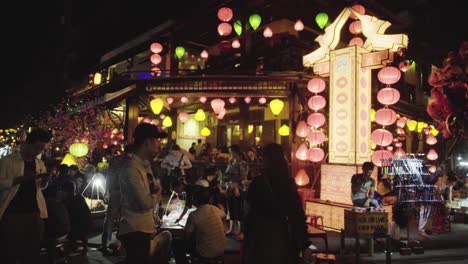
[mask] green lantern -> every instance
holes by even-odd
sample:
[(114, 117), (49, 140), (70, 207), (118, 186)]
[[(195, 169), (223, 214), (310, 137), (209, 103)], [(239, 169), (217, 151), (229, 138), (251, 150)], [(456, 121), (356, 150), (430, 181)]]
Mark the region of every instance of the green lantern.
[(181, 59), (182, 57), (185, 53), (185, 48), (181, 46), (177, 46), (175, 49), (175, 53), (178, 59)]
[(328, 21), (328, 19), (329, 19), (327, 14), (325, 13), (320, 13), (316, 15), (315, 19), (318, 26), (322, 29), (324, 28)]
[(249, 18), (249, 22), (252, 28), (255, 30), (258, 28), (261, 23), (261, 19), (262, 20), (260, 15), (256, 14), (252, 14)]
[(235, 31), (238, 36), (240, 36), (242, 33), (242, 22), (239, 20), (238, 20), (234, 22), (233, 26)]

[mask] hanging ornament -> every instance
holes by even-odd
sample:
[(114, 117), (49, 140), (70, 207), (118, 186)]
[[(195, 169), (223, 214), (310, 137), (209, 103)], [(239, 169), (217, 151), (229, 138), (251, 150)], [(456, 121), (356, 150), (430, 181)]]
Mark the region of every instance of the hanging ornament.
[(189, 117), (189, 114), (185, 112), (180, 112), (182, 113), (179, 113), (178, 117), (182, 124), (185, 124)]
[(378, 78), (380, 82), (390, 85), (395, 83), (398, 82), (401, 77), (401, 71), (398, 69), (394, 67), (390, 66), (387, 66), (383, 68), (378, 72)]
[(75, 143), (71, 145), (69, 149), (70, 154), (71, 154), (76, 157), (83, 157), (87, 155), (89, 149), (87, 145), (83, 143)]
[(400, 97), (400, 92), (396, 89), (391, 87), (387, 87), (380, 90), (377, 95), (377, 99), (381, 104), (386, 105), (392, 105), (399, 101)]
[(359, 21), (355, 21), (350, 24), (349, 29), (349, 30), (351, 33), (356, 35), (362, 33), (362, 28), (361, 21), (357, 20)]
[(208, 137), (211, 133), (211, 132), (209, 128), (205, 126), (205, 127), (202, 128), (200, 132), (200, 135), (206, 137)]
[(258, 100), (259, 103), (261, 104), (265, 104), (267, 100), (266, 99), (265, 97), (260, 97)]
[(391, 125), (396, 122), (396, 115), (395, 111), (389, 108), (383, 108), (378, 110), (377, 111), (375, 117), (376, 121), (378, 124), (386, 126)]
[(168, 97), (167, 96), (166, 101), (170, 106), (174, 101), (174, 98), (172, 97)]
[(231, 8), (225, 7), (223, 7), (218, 10), (217, 15), (218, 19), (219, 19), (224, 22), (229, 22), (233, 17), (233, 12)]
[(208, 59), (209, 55), (208, 51), (204, 49), (200, 54), (200, 57), (205, 60)]
[(438, 159), (438, 155), (437, 153), (434, 149), (430, 149), (426, 155), (427, 159), (433, 161)]
[(162, 61), (162, 57), (158, 54), (153, 54), (152, 56), (151, 54), (150, 60), (152, 63), (157, 65), (158, 64)]
[(160, 98), (155, 98), (150, 102), (150, 106), (154, 114), (160, 114), (164, 105), (163, 100)]
[(162, 125), (165, 127), (171, 127), (172, 125), (172, 118), (171, 120), (170, 116), (165, 116), (163, 120)]
[(251, 101), (251, 97), (248, 96), (244, 98), (244, 102), (247, 104), (249, 104)]
[(325, 116), (321, 113), (313, 113), (309, 115), (307, 119), (307, 124), (313, 128), (317, 129), (325, 124), (326, 120)]
[(437, 141), (436, 137), (431, 134), (429, 135), (428, 135), (426, 139), (426, 143), (429, 145), (434, 145), (438, 142)]
[(313, 110), (317, 111), (325, 107), (326, 105), (326, 100), (323, 96), (319, 96), (319, 95), (317, 96), (312, 96), (308, 101), (308, 107)]
[(349, 46), (357, 46), (362, 47), (364, 43), (365, 42), (361, 39), (363, 38), (357, 37), (355, 37), (351, 39), (348, 45)]
[(185, 48), (181, 46), (177, 46), (175, 49), (175, 53), (177, 58), (180, 59), (182, 58), (185, 53)]
[(393, 153), (387, 150), (376, 150), (372, 155), (372, 161), (376, 166), (381, 167), (382, 165), (382, 160), (389, 159), (394, 157)]
[(155, 53), (159, 53), (163, 50), (163, 46), (159, 43), (157, 42), (155, 42), (151, 44), (150, 47), (151, 52)]
[(238, 39), (236, 39), (232, 42), (232, 46), (235, 50), (236, 49), (240, 48), (241, 45)]
[(326, 86), (326, 84), (324, 80), (320, 78), (314, 78), (310, 80), (309, 80), (307, 85), (307, 89), (312, 93), (319, 93), (325, 90)]
[(225, 105), (225, 104), (224, 100), (220, 99), (221, 98), (216, 98), (211, 101), (211, 106), (214, 112), (217, 114), (223, 109), (224, 109)]
[(236, 102), (236, 98), (235, 97), (231, 97), (227, 100), (232, 104), (234, 104)]
[(194, 118), (195, 120), (201, 122), (199, 121), (204, 121), (206, 119), (206, 115), (204, 111), (202, 110), (204, 109), (199, 108), (201, 109), (198, 109), (194, 116)]
[(306, 144), (305, 143), (301, 143), (298, 149), (297, 149), (295, 154), (297, 159), (303, 161), (307, 160), (308, 156), (308, 148)]
[(199, 100), (200, 100), (201, 103), (205, 103), (207, 101), (207, 97), (203, 96), (201, 96)]
[(278, 99), (275, 99), (271, 101), (269, 105), (271, 112), (276, 116), (280, 114), (284, 107), (284, 102)]
[(308, 184), (310, 180), (309, 181), (309, 177), (304, 169), (300, 169), (297, 173), (294, 179), (296, 184), (299, 186), (304, 186)]
[(220, 120), (223, 119), (226, 113), (226, 109), (222, 109), (216, 116), (218, 117), (216, 118)]
[(233, 26), (234, 30), (239, 37), (242, 33), (242, 22), (239, 20), (238, 20), (234, 22)]
[(428, 169), (429, 172), (434, 173), (437, 171), (437, 166), (433, 164), (434, 165), (431, 165)]
[(304, 29), (304, 25), (302, 21), (299, 18), (294, 25), (295, 32), (296, 31), (298, 31), (299, 32), (303, 30)]
[(219, 24), (217, 29), (220, 36), (227, 36), (231, 34), (232, 30), (232, 26), (228, 23), (227, 23), (224, 22)]
[(325, 13), (321, 12), (316, 15), (315, 20), (320, 29), (323, 29), (328, 22), (328, 15)]
[(316, 147), (312, 148), (308, 151), (308, 160), (309, 160), (313, 162), (318, 162), (322, 161), (325, 156), (323, 149)]
[(266, 26), (263, 32), (263, 36), (266, 38), (271, 38), (273, 36), (273, 32), (270, 27), (267, 26), (267, 28)]
[(288, 136), (290, 135), (290, 131), (289, 127), (285, 124), (283, 125), (279, 128), (278, 132), (280, 136)]
[(316, 130), (312, 130), (308, 132), (307, 139), (311, 147), (312, 146), (313, 146), (321, 144), (325, 141), (325, 134), (321, 131)]
[(252, 14), (249, 18), (249, 23), (251, 27), (255, 30), (258, 28), (261, 23), (262, 19), (260, 15), (256, 14)]
[(377, 129), (372, 132), (371, 137), (372, 141), (376, 144), (380, 146), (386, 146), (390, 145), (393, 141), (393, 137), (392, 133), (385, 129)]
[[(360, 14), (363, 15), (365, 14), (365, 7), (361, 5), (353, 5), (351, 8)], [(350, 18), (354, 19), (358, 19), (358, 17), (352, 12), (351, 11)]]
[(403, 72), (404, 72), (408, 71), (411, 67), (411, 65), (409, 61), (405, 60), (403, 62), (402, 60), (399, 64), (399, 69)]
[(310, 131), (310, 129), (307, 125), (305, 121), (299, 121), (299, 122), (296, 129), (296, 135), (302, 138), (303, 138), (307, 137)]

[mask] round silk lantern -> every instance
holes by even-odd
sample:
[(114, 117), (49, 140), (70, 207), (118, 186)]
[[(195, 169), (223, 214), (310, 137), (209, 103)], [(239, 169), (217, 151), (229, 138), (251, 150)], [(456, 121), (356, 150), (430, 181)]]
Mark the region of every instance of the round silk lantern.
[(266, 26), (263, 32), (263, 36), (266, 38), (271, 38), (273, 36), (273, 32), (270, 27), (267, 26), (267, 28)]
[(217, 15), (218, 19), (219, 19), (224, 22), (226, 22), (230, 21), (233, 17), (233, 13), (232, 9), (231, 9), (227, 7), (223, 7), (218, 10)]
[(204, 49), (200, 54), (200, 56), (201, 58), (206, 60), (207, 58), (208, 60), (209, 55), (208, 51)]
[(311, 109), (316, 111), (321, 109), (325, 107), (326, 105), (326, 99), (322, 96), (312, 96), (308, 101), (308, 107)]
[(249, 23), (251, 27), (255, 30), (258, 28), (261, 23), (262, 19), (260, 15), (256, 14), (252, 14), (249, 18)]
[(387, 66), (383, 68), (378, 72), (378, 77), (379, 81), (385, 84), (389, 84), (390, 85), (396, 83), (400, 79), (401, 75), (401, 71), (395, 67)]
[(232, 104), (234, 104), (236, 102), (236, 98), (235, 97), (231, 97), (227, 100)]
[(248, 96), (244, 98), (244, 102), (247, 104), (249, 104), (251, 101), (251, 97)]
[(399, 147), (395, 150), (394, 155), (397, 158), (404, 158), (406, 157), (406, 153), (403, 149), (402, 147)]
[(434, 173), (436, 172), (437, 168), (437, 166), (435, 165), (431, 165), (428, 169), (429, 172)]
[(396, 89), (391, 87), (387, 87), (380, 90), (377, 95), (377, 99), (381, 104), (386, 105), (390, 105), (394, 104), (399, 101), (400, 97), (400, 92)]
[(222, 119), (223, 119), (226, 113), (226, 109), (222, 109), (220, 112), (220, 113), (217, 114), (217, 119), (221, 120)]
[(402, 118), (399, 118), (396, 122), (397, 127), (402, 128), (404, 128), (406, 124), (407, 120), (408, 119), (404, 117), (400, 117)]
[(311, 146), (318, 145), (323, 143), (325, 139), (325, 135), (322, 131), (312, 130), (311, 132), (310, 130), (307, 136), (307, 139), (309, 142)]
[(408, 61), (404, 60), (406, 61), (401, 61), (399, 64), (399, 69), (403, 72), (405, 72), (409, 70), (411, 66), (411, 65)]
[(318, 162), (322, 161), (325, 156), (323, 149), (315, 147), (313, 148), (311, 148), (308, 153), (308, 160), (312, 161), (313, 162)]
[(261, 104), (265, 104), (267, 100), (266, 99), (265, 97), (262, 97), (258, 99), (258, 102)]
[(305, 121), (300, 121), (297, 126), (296, 131), (296, 135), (303, 138), (307, 137), (310, 131), (310, 129), (307, 125)]
[(437, 141), (436, 137), (435, 137), (431, 134), (429, 135), (428, 135), (426, 139), (426, 143), (429, 145), (433, 145), (437, 143)]
[(157, 67), (153, 67), (151, 70), (151, 75), (154, 76), (156, 75), (158, 78), (161, 74), (161, 69)]
[(357, 20), (359, 21), (355, 21), (350, 24), (349, 29), (349, 30), (351, 33), (356, 35), (362, 33), (362, 28), (361, 21)]
[(162, 57), (158, 54), (153, 54), (152, 56), (151, 54), (150, 61), (154, 64), (158, 64), (162, 61)]
[(227, 36), (231, 34), (232, 30), (232, 26), (228, 23), (222, 22), (224, 23), (219, 24), (217, 29), (220, 36)]
[(308, 184), (309, 182), (309, 177), (304, 169), (300, 169), (297, 173), (294, 179), (296, 184), (299, 186), (303, 186)]
[(298, 19), (294, 25), (294, 27), (295, 31), (299, 31), (298, 32), (303, 30), (304, 29), (304, 25), (302, 21), (299, 18), (299, 21)]
[(372, 155), (372, 161), (376, 166), (381, 167), (382, 165), (382, 160), (385, 159), (389, 159), (394, 157), (394, 156), (391, 151), (385, 150), (376, 150)]
[(164, 105), (164, 103), (162, 99), (160, 98), (155, 98), (150, 102), (150, 106), (154, 114), (158, 115), (161, 112)]
[[(361, 5), (353, 5), (351, 8), (355, 11), (362, 15), (366, 14), (365, 13), (365, 7)], [(352, 12), (351, 11), (350, 18), (354, 19), (358, 19), (358, 17)]]
[(365, 42), (361, 39), (363, 38), (357, 37), (355, 37), (351, 39), (348, 45), (349, 46), (357, 46), (362, 47), (364, 43)]
[[(272, 113), (276, 116), (279, 114), (280, 114), (284, 107), (284, 103), (283, 101), (278, 99), (273, 99), (269, 104), (270, 109)], [(251, 97), (247, 97), (245, 99), (249, 98)], [(250, 100), (249, 101), (250, 103)]]
[(238, 39), (236, 39), (231, 43), (233, 44), (231, 44), (233, 48), (237, 49), (240, 48), (241, 45)]
[(188, 98), (184, 96), (182, 97), (181, 97), (180, 101), (183, 103), (187, 103), (188, 102)]
[(150, 47), (151, 52), (155, 53), (159, 53), (163, 50), (163, 46), (159, 43), (157, 42), (155, 42), (151, 44)]
[(178, 117), (182, 124), (185, 124), (189, 117), (189, 114), (185, 112), (180, 112), (182, 113), (179, 113)]
[(318, 13), (315, 18), (315, 20), (320, 29), (323, 29), (327, 23), (329, 18), (327, 14), (322, 12), (323, 13)]
[(390, 145), (393, 141), (393, 137), (392, 133), (387, 130), (383, 129), (377, 129), (372, 132), (371, 137), (372, 141), (376, 144), (380, 146), (386, 146)]
[(203, 96), (201, 96), (199, 100), (200, 100), (201, 103), (205, 103), (207, 101), (207, 97)]
[(321, 113), (313, 113), (309, 115), (307, 119), (307, 124), (310, 126), (314, 128), (318, 128), (324, 125), (326, 121), (326, 120), (325, 116)]
[(167, 116), (163, 119), (162, 124), (165, 127), (171, 127), (172, 125), (172, 118), (171, 120), (170, 116)]
[(395, 123), (396, 119), (396, 114), (394, 110), (387, 108), (384, 108), (377, 110), (375, 118), (377, 123), (382, 125), (387, 126), (392, 124)]
[(297, 159), (300, 160), (304, 161), (307, 160), (308, 156), (308, 148), (306, 144), (305, 143), (301, 143), (298, 149), (297, 149), (295, 154)]
[(309, 80), (307, 85), (307, 89), (312, 93), (319, 93), (325, 90), (326, 86), (326, 84), (324, 80), (320, 78), (314, 78), (310, 80)]
[(406, 123), (407, 126), (409, 131), (415, 131), (417, 126), (417, 123), (419, 123), (415, 120), (408, 120)]
[(437, 153), (434, 149), (430, 149), (426, 155), (427, 159), (433, 161), (438, 159), (438, 155)]
[(202, 110), (204, 109), (199, 108), (201, 109), (198, 109), (194, 116), (194, 119), (197, 121), (204, 121), (206, 119), (206, 115), (204, 111)]
[(279, 128), (278, 132), (280, 136), (288, 136), (290, 135), (290, 131), (289, 127), (285, 124), (283, 125)]
[(83, 143), (75, 143), (71, 145), (69, 149), (70, 154), (71, 154), (76, 157), (82, 157), (88, 154), (88, 151), (89, 149), (87, 145)]
[(174, 102), (174, 98), (172, 97), (168, 97), (167, 99), (166, 97), (166, 102), (170, 105)]
[(211, 101), (211, 105), (213, 110), (216, 114), (220, 113), (221, 110), (224, 109), (225, 105), (225, 103), (222, 99), (218, 98), (216, 99), (215, 99)]

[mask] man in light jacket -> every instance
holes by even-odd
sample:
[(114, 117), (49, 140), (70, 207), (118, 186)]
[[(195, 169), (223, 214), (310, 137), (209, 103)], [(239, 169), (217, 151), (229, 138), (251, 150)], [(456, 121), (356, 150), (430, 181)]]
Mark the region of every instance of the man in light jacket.
[(21, 147), (19, 151), (6, 156), (0, 160), (0, 256), (2, 263), (14, 263), (18, 260), (22, 263), (39, 263), (40, 253), (40, 245), (43, 228), (43, 219), (47, 218), (47, 210), (45, 200), (42, 193), (42, 189), (46, 187), (48, 175), (43, 162), (38, 157), (52, 137), (47, 131), (41, 129), (37, 129), (30, 132), (25, 143)]

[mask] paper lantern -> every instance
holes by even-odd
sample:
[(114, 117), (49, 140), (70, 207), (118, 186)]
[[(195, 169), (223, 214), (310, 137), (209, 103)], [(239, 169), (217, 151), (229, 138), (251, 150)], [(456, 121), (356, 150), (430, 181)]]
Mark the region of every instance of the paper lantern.
[(379, 124), (386, 126), (390, 125), (396, 122), (396, 114), (394, 110), (387, 108), (383, 108), (378, 110), (377, 111), (375, 117), (376, 122)]
[(88, 146), (86, 144), (82, 143), (75, 143), (71, 145), (69, 149), (70, 154), (71, 154), (76, 157), (82, 157), (87, 155), (89, 150)]
[(437, 136), (439, 133), (439, 132), (435, 127), (431, 125), (430, 128), (431, 126), (431, 131), (430, 131), (433, 136)]
[(284, 106), (284, 102), (278, 99), (275, 99), (271, 101), (269, 105), (271, 112), (276, 116), (283, 110)]
[(225, 104), (224, 100), (220, 99), (221, 98), (216, 98), (211, 101), (211, 106), (214, 112), (217, 114), (223, 109), (224, 109)]
[(101, 84), (102, 80), (102, 75), (98, 72), (94, 74), (93, 82), (96, 86), (97, 85)]
[(403, 117), (399, 118), (396, 122), (397, 127), (402, 128), (404, 128), (406, 124), (407, 120), (407, 118), (406, 117)]
[(399, 64), (399, 68), (402, 72), (406, 72), (407, 71), (411, 68), (411, 63), (410, 65), (409, 61), (408, 61), (404, 60), (406, 61), (401, 61)]
[(395, 132), (399, 135), (405, 135), (405, 132), (403, 128), (397, 127), (395, 130)]
[(227, 36), (231, 34), (232, 30), (232, 26), (228, 23), (227, 23), (224, 22), (219, 24), (217, 29), (220, 36)]
[(394, 104), (399, 101), (400, 97), (400, 92), (396, 89), (391, 87), (387, 87), (380, 90), (377, 95), (377, 99), (381, 104), (386, 105), (390, 105)]
[(181, 46), (177, 46), (175, 49), (175, 53), (177, 58), (180, 59), (182, 58), (185, 53), (185, 48)]
[(349, 46), (357, 46), (362, 47), (364, 43), (365, 42), (361, 39), (363, 38), (357, 37), (355, 37), (351, 39), (348, 45)]
[(322, 144), (325, 140), (325, 134), (321, 131), (316, 130), (312, 130), (308, 132), (307, 139), (311, 147), (312, 146)]
[(270, 27), (267, 26), (267, 28), (266, 26), (263, 32), (263, 36), (266, 38), (271, 38), (273, 36), (273, 32)]
[(417, 126), (417, 121), (413, 120), (410, 120), (406, 122), (406, 124), (408, 128), (409, 131), (415, 131)]
[(236, 49), (240, 48), (241, 45), (238, 39), (235, 39), (232, 43), (232, 47)]
[(249, 104), (251, 101), (251, 97), (248, 96), (244, 98), (244, 102), (247, 104)]
[(150, 106), (154, 114), (160, 114), (164, 105), (164, 103), (162, 99), (160, 98), (155, 98), (150, 102)]
[(302, 21), (299, 18), (294, 25), (294, 27), (295, 31), (299, 31), (298, 32), (303, 30), (304, 29), (304, 25)]
[(200, 100), (201, 103), (205, 103), (207, 101), (207, 97), (203, 96), (201, 96), (199, 100)]
[(434, 145), (438, 142), (437, 141), (436, 137), (431, 134), (429, 135), (428, 135), (426, 139), (426, 143), (429, 145)]
[(323, 29), (327, 23), (329, 18), (328, 19), (328, 15), (325, 13), (321, 12), (316, 15), (315, 20), (320, 29)]
[(261, 21), (262, 19), (260, 15), (256, 14), (252, 14), (249, 18), (249, 23), (251, 27), (255, 30), (258, 28), (261, 23)]
[(77, 165), (77, 164), (74, 158), (71, 154), (67, 153), (61, 163), (61, 164), (65, 164), (69, 166), (73, 165)]
[(431, 173), (435, 173), (437, 170), (437, 166), (435, 165), (431, 165), (428, 169), (429, 172)]
[(222, 21), (226, 22), (230, 21), (233, 17), (233, 13), (232, 9), (231, 9), (227, 7), (223, 7), (218, 10), (217, 15), (218, 19), (220, 19)]
[(399, 147), (395, 150), (394, 155), (397, 158), (404, 158), (406, 157), (406, 153), (403, 149), (402, 147)]
[(371, 158), (374, 165), (381, 167), (382, 165), (382, 160), (389, 159), (393, 158), (394, 156), (391, 151), (385, 150), (378, 150), (373, 153)]
[(296, 128), (296, 135), (303, 138), (307, 137), (310, 131), (310, 129), (307, 125), (305, 121), (299, 121), (299, 122)]
[(326, 84), (324, 80), (320, 78), (314, 78), (310, 80), (309, 80), (307, 85), (307, 89), (312, 93), (319, 93), (325, 90), (326, 86)]
[(162, 57), (158, 54), (153, 54), (152, 56), (151, 54), (150, 60), (152, 63), (157, 65), (158, 64), (162, 61)]
[(165, 116), (162, 122), (162, 125), (165, 127), (171, 127), (172, 125), (172, 118), (171, 120), (170, 116)]
[(254, 129), (254, 125), (249, 124), (248, 127), (247, 131), (249, 135), (250, 134), (252, 133)]
[(397, 83), (401, 76), (401, 71), (395, 67), (387, 66), (383, 68), (378, 72), (378, 77), (379, 81), (385, 84), (392, 84)]
[(313, 162), (318, 162), (322, 161), (325, 156), (323, 149), (316, 147), (312, 148), (308, 151), (308, 160), (309, 160)]
[(375, 122), (375, 117), (376, 113), (375, 109), (371, 109), (370, 114), (370, 120), (371, 122)]
[(393, 141), (393, 137), (392, 133), (385, 129), (377, 129), (372, 132), (371, 137), (372, 141), (376, 144), (380, 146), (386, 146), (390, 145)]
[(201, 109), (198, 109), (194, 116), (194, 119), (197, 121), (204, 121), (206, 119), (206, 115), (204, 111), (202, 110), (204, 109), (199, 108)]
[(188, 119), (189, 118), (189, 114), (185, 112), (180, 112), (182, 113), (179, 113), (178, 117), (182, 124), (186, 124), (185, 123)]
[(280, 136), (288, 136), (290, 135), (290, 131), (289, 127), (285, 124), (283, 125), (279, 128), (278, 132)]
[(207, 58), (208, 60), (209, 55), (208, 51), (204, 49), (200, 54), (200, 56), (201, 58), (206, 60)]
[(231, 97), (227, 100), (232, 104), (234, 104), (236, 102), (236, 98), (235, 97)]
[(172, 97), (168, 97), (167, 96), (166, 101), (170, 106), (174, 101), (174, 98)]
[(417, 132), (419, 133), (423, 131), (423, 128), (427, 126), (427, 124), (423, 122), (419, 121), (418, 123), (417, 121)]
[[(353, 5), (351, 8), (360, 14), (363, 15), (365, 14), (365, 7), (361, 5)], [(352, 12), (351, 11), (350, 18), (354, 19), (358, 19), (358, 17)]]
[(427, 159), (433, 161), (438, 159), (438, 155), (437, 153), (434, 149), (430, 149), (426, 155)]
[(325, 107), (326, 105), (326, 100), (323, 96), (319, 96), (320, 95), (316, 96), (312, 96), (308, 101), (308, 107), (311, 109), (316, 111), (321, 109)]
[(362, 26), (361, 21), (357, 20), (359, 21), (356, 21), (352, 22), (349, 26), (349, 30), (351, 33), (356, 35), (362, 33)]
[(226, 109), (222, 109), (216, 116), (218, 117), (216, 118), (220, 120), (223, 119), (226, 113)]
[(242, 33), (242, 22), (239, 20), (238, 20), (234, 22), (233, 26), (234, 30), (239, 37)]
[(310, 180), (309, 177), (304, 169), (300, 169), (297, 173), (294, 179), (296, 184), (299, 186), (304, 186), (308, 184)]
[(200, 135), (206, 137), (208, 137), (211, 133), (210, 129), (207, 127), (203, 127), (200, 132)]
[(188, 98), (184, 96), (182, 97), (181, 97), (180, 101), (183, 103), (187, 103), (188, 102)]
[(158, 78), (161, 74), (161, 69), (157, 67), (153, 67), (151, 70), (151, 75), (154, 76), (158, 76)]
[(157, 42), (155, 42), (151, 44), (150, 47), (151, 52), (155, 53), (159, 53), (163, 50), (163, 46), (159, 43)]
[(265, 97), (260, 97), (262, 98), (259, 98), (258, 102), (261, 104), (265, 104), (267, 100), (266, 99)]
[(305, 143), (301, 143), (298, 149), (297, 149), (295, 154), (297, 159), (300, 160), (304, 161), (308, 159), (308, 148), (306, 144)]
[(324, 125), (326, 121), (326, 120), (325, 116), (321, 113), (313, 113), (309, 115), (307, 119), (307, 124), (310, 126), (314, 128), (318, 128)]

